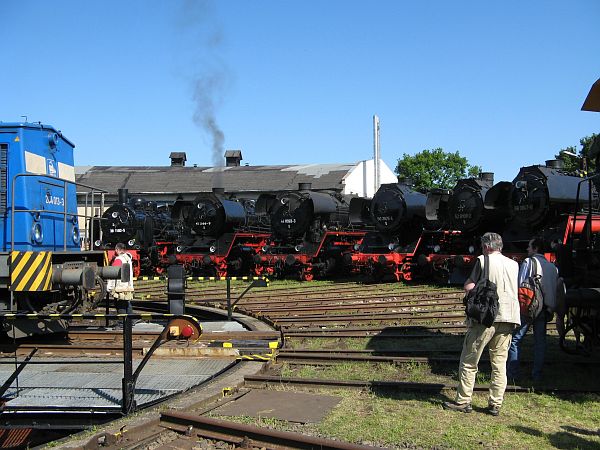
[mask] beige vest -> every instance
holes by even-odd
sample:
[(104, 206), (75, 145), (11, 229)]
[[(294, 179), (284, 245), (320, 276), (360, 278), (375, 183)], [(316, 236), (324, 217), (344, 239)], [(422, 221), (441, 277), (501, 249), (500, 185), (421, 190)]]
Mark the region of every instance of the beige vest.
[[(493, 253), (489, 255), (489, 279), (496, 284), (499, 301), (499, 310), (495, 322), (506, 322), (520, 325), (520, 312), (518, 300), (518, 282), (519, 266), (517, 262), (499, 253)], [(484, 256), (482, 255), (478, 257), (482, 268), (482, 275), (483, 277)]]
[(129, 264), (129, 272), (130, 270), (129, 282), (123, 282), (120, 280), (109, 280), (107, 284), (107, 289), (114, 295), (120, 293), (133, 293), (134, 289), (133, 280), (133, 267), (132, 258), (129, 253), (125, 253), (114, 258), (120, 260), (124, 264)]

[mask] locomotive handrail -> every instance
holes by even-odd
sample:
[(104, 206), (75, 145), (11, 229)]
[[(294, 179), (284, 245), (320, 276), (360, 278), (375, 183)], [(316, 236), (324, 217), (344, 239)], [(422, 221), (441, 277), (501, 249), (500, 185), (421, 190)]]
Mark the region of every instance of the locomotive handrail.
[[(587, 214), (589, 219), (591, 219), (592, 213), (592, 185), (591, 181), (596, 178), (600, 177), (600, 173), (591, 176), (583, 179), (578, 182), (576, 197), (575, 208), (575, 212), (573, 222), (573, 232), (570, 237), (569, 243), (570, 251), (573, 252), (574, 250), (574, 239), (577, 219), (579, 207), (579, 203), (580, 191), (582, 183), (587, 182), (589, 183), (588, 196), (588, 210)], [(589, 238), (592, 236), (586, 236), (586, 239), (589, 243)]]
[[(104, 195), (109, 192), (103, 190), (97, 189), (80, 183), (81, 186), (90, 188), (92, 192), (76, 192), (76, 196), (83, 194), (85, 197), (85, 204), (84, 208), (85, 212), (83, 216), (85, 218), (85, 222), (86, 226), (84, 230), (85, 234), (84, 236), (88, 236), (89, 242), (89, 249), (93, 251), (95, 244), (95, 240), (93, 239), (94, 233), (94, 197), (96, 190), (100, 193), (99, 219), (101, 219), (102, 214), (104, 210)], [(88, 204), (88, 199), (91, 193), (91, 201), (89, 206)], [(89, 218), (90, 228), (88, 231), (87, 227), (88, 220)], [(88, 208), (92, 210), (89, 216), (87, 215), (88, 211)], [(102, 230), (100, 226), (100, 240), (102, 237)]]
[[(11, 183), (11, 251), (14, 250), (14, 224), (15, 212), (43, 212), (47, 214), (63, 215), (63, 250), (67, 251), (67, 215), (78, 217), (82, 216), (77, 212), (77, 201), (75, 206), (76, 210), (75, 214), (67, 214), (68, 202), (67, 189), (68, 184), (83, 187), (89, 189), (93, 192), (101, 193), (103, 201), (104, 195), (109, 192), (88, 185), (71, 180), (55, 177), (46, 174), (20, 173), (14, 176)], [(64, 189), (64, 203), (62, 212), (43, 209), (15, 209), (15, 187), (17, 178), (36, 177), (45, 178), (47, 184)]]

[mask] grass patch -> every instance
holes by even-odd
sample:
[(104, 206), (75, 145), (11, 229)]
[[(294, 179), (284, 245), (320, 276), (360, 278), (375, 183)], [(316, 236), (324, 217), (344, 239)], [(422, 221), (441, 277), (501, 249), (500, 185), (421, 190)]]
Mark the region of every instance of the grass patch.
[(562, 448), (595, 449), (600, 448), (600, 435), (597, 430), (600, 419), (600, 398), (596, 395), (581, 395), (562, 398), (547, 395), (525, 394), (507, 394), (500, 417), (493, 417), (483, 413), (483, 409), (487, 404), (487, 396), (479, 393), (473, 397), (474, 412), (469, 415), (443, 410), (440, 403), (448, 398), (443, 395), (414, 394), (394, 392), (383, 395), (366, 391), (346, 390), (326, 390), (322, 394), (339, 396), (343, 399), (327, 416), (323, 422), (318, 424), (292, 424), (274, 419), (238, 417), (224, 417), (224, 419), (273, 428), (338, 439), (355, 443), (379, 446), (409, 448), (466, 449), (486, 448), (503, 449), (541, 449)]
[(331, 365), (296, 365), (285, 362), (281, 364), (281, 375), (285, 377), (294, 377), (316, 379), (331, 379), (349, 381), (392, 381), (438, 383), (446, 383), (449, 379), (442, 373), (435, 374), (429, 364), (417, 362), (412, 362), (399, 364), (385, 363), (350, 362)]

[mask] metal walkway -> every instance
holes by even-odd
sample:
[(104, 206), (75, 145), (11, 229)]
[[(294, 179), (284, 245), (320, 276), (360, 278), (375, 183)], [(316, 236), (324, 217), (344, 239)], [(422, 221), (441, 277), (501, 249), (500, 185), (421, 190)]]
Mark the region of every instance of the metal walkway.
[[(15, 382), (11, 386), (4, 396), (11, 399), (4, 404), (4, 411), (70, 412), (77, 411), (116, 412), (121, 410), (122, 394), (123, 361), (115, 358), (113, 363), (91, 364), (75, 364), (63, 357), (58, 364), (30, 364), (23, 371)], [(162, 358), (149, 361), (140, 375), (135, 388), (135, 400), (139, 409), (163, 400), (168, 397), (187, 390), (208, 380), (236, 363), (228, 359), (207, 358), (197, 359)], [(14, 371), (14, 366), (5, 364), (0, 366), (0, 384), (5, 382)], [(134, 371), (140, 361), (134, 361)]]

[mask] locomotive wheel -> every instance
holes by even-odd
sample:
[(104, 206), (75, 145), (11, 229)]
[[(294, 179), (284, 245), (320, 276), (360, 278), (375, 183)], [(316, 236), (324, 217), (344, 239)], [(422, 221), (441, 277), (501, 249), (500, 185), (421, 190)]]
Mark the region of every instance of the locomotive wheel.
[(585, 322), (584, 324), (578, 320), (576, 321), (570, 320), (565, 329), (564, 334), (560, 336), (559, 344), (562, 350), (569, 354), (576, 355), (590, 355), (592, 348), (592, 337), (588, 335), (591, 331)]

